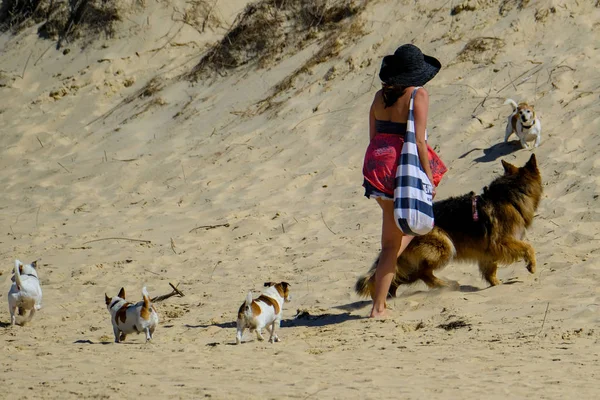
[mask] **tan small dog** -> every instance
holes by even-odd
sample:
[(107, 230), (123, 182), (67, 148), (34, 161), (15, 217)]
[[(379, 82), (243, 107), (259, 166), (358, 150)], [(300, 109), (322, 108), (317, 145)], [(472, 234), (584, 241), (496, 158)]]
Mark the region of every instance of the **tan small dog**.
[(503, 103), (512, 105), (513, 111), (509, 117), (506, 126), (504, 143), (508, 141), (509, 136), (513, 133), (517, 135), (520, 141), (522, 148), (529, 148), (527, 142), (534, 141), (534, 147), (538, 147), (541, 141), (541, 122), (537, 117), (533, 106), (523, 102), (517, 104), (513, 99), (508, 99)]
[(256, 332), (257, 339), (263, 342), (262, 330), (265, 326), (270, 335), (269, 342), (278, 342), (279, 338), (274, 330), (279, 329), (282, 316), (284, 302), (289, 302), (291, 298), (289, 291), (289, 283), (285, 282), (276, 283), (272, 282), (267, 282), (263, 284), (267, 288), (257, 299), (253, 300), (252, 292), (249, 292), (244, 303), (239, 308), (237, 321), (236, 344), (241, 344), (243, 332), (247, 328)]
[(125, 289), (122, 287), (117, 296), (110, 298), (105, 293), (105, 301), (107, 308), (111, 315), (111, 319), (116, 343), (124, 340), (128, 334), (145, 332), (146, 338), (146, 342), (150, 341), (159, 321), (157, 312), (151, 303), (149, 295), (145, 286), (142, 291), (143, 297), (142, 301), (135, 304), (129, 303), (125, 300)]

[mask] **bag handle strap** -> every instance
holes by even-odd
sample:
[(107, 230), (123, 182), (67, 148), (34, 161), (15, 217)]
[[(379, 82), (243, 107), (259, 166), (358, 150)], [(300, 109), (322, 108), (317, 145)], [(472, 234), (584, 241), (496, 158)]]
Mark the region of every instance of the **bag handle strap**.
[[(412, 113), (414, 113), (414, 98), (418, 89), (423, 88), (420, 86), (417, 87), (416, 86), (411, 95), (411, 96), (409, 104), (409, 114)], [(425, 130), (425, 139), (427, 142), (428, 138), (428, 132), (426, 128)], [(413, 117), (413, 122), (414, 120), (414, 115)]]

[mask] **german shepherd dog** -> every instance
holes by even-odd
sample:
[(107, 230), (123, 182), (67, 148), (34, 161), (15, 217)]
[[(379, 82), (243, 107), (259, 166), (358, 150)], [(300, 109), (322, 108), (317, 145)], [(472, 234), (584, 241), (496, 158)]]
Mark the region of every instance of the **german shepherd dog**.
[[(433, 204), (435, 223), (434, 229), (428, 234), (415, 237), (397, 260), (395, 276), (389, 291), (389, 296), (394, 297), (399, 286), (422, 280), (429, 288), (447, 287), (450, 283), (435, 277), (434, 271), (442, 269), (451, 261), (476, 262), (483, 277), (492, 287), (501, 283), (496, 276), (498, 264), (511, 264), (522, 259), (526, 261), (528, 271), (533, 274), (536, 269), (536, 259), (533, 247), (522, 240), (526, 229), (530, 227), (542, 195), (542, 180), (537, 165), (536, 158), (534, 153), (523, 167), (517, 167), (503, 160), (504, 174), (497, 178), (478, 195), (473, 192), (457, 197), (451, 197)], [(357, 280), (355, 287), (356, 292), (363, 297), (374, 296), (377, 259), (368, 272)]]

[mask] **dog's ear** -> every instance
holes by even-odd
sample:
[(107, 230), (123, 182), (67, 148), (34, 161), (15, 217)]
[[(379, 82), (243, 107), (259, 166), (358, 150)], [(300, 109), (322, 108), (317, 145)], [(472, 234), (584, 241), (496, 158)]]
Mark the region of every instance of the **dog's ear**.
[(122, 287), (119, 292), (118, 295), (121, 299), (125, 299), (126, 298), (125, 289)]
[(275, 285), (275, 282), (265, 282), (264, 285), (264, 287), (270, 287)]
[(292, 286), (287, 282), (283, 281), (278, 284), (281, 286), (283, 293), (282, 292), (282, 297), (288, 301), (289, 301), (290, 293), (289, 287)]
[(35, 269), (37, 269), (37, 260), (36, 260), (32, 262), (31, 263), (30, 265)]
[(537, 162), (536, 157), (534, 153), (533, 152), (530, 158), (526, 164), (525, 167), (530, 170), (537, 170)]
[(105, 292), (105, 302), (107, 306), (111, 303), (112, 299), (110, 296), (109, 298)]
[(502, 165), (505, 171), (505, 175), (513, 175), (517, 173), (518, 172), (518, 168), (515, 166), (503, 160), (501, 160)]

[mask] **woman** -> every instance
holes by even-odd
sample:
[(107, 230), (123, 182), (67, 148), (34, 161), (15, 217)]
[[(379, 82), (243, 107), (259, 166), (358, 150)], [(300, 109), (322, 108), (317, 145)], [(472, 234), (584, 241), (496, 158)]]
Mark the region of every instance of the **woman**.
[(406, 44), (398, 48), (393, 55), (384, 56), (379, 74), (383, 88), (376, 93), (370, 110), (369, 121), (370, 143), (366, 152), (363, 169), (365, 193), (366, 198), (375, 198), (383, 212), (381, 251), (375, 277), (375, 295), (370, 317), (385, 316), (386, 298), (395, 273), (396, 259), (412, 240), (412, 236), (404, 235), (396, 224), (394, 216), (394, 194), (395, 174), (404, 140), (410, 100), (414, 91), (414, 118), (417, 146), (420, 162), (430, 181), (436, 187), (447, 169), (432, 149), (427, 144), (426, 124), (429, 104), (428, 94), (425, 89), (419, 88), (434, 77), (442, 66), (436, 58), (424, 55), (417, 46)]

